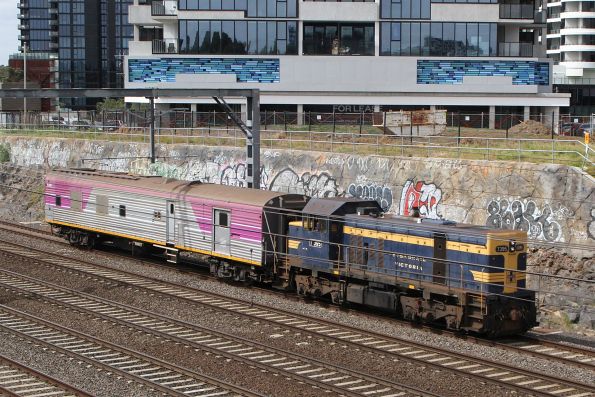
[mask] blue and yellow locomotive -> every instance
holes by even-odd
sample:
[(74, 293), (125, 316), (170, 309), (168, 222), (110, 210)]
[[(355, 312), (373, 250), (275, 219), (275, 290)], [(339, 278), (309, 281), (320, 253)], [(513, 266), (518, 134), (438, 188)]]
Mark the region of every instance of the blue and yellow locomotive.
[(300, 294), (329, 297), (336, 304), (355, 303), (391, 311), (407, 319), (443, 324), (450, 329), (470, 331), (495, 336), (522, 333), (536, 325), (535, 293), (526, 289), (526, 233), (521, 231), (499, 230), (438, 220), (384, 216), (377, 202), (346, 198), (311, 199), (302, 211), (302, 219), (289, 224), (285, 273)]

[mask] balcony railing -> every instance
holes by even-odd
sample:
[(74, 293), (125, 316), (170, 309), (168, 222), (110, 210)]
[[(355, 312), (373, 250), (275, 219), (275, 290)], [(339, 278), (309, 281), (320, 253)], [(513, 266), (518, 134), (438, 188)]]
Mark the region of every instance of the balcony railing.
[(178, 39), (167, 39), (161, 40), (157, 39), (152, 41), (152, 54), (178, 54)]
[(512, 42), (498, 42), (498, 56), (505, 57), (533, 57), (533, 49), (534, 47), (532, 43)]
[(533, 20), (535, 17), (535, 10), (533, 4), (500, 4), (499, 11), (499, 15), (501, 19), (529, 19)]
[(153, 1), (151, 4), (151, 12), (152, 16), (174, 16), (178, 14), (177, 1), (173, 0), (162, 0), (160, 1)]

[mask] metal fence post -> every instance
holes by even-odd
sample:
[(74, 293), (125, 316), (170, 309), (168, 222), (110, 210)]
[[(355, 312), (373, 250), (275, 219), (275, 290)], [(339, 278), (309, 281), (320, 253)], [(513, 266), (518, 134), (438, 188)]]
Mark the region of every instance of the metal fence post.
[(364, 123), (363, 117), (364, 119), (364, 115), (363, 110), (360, 115), (360, 119), (359, 134), (362, 135), (363, 121)]
[(552, 111), (551, 126), (551, 138), (553, 141), (554, 137), (554, 123), (555, 111)]
[(332, 118), (333, 124), (333, 134), (335, 133), (336, 129), (336, 124), (335, 109), (333, 108)]
[(460, 144), (461, 134), (461, 117), (460, 112), (457, 113), (458, 125), (457, 142), (457, 146), (458, 148)]
[(412, 145), (413, 141), (413, 113), (414, 112), (410, 111), (410, 142)]

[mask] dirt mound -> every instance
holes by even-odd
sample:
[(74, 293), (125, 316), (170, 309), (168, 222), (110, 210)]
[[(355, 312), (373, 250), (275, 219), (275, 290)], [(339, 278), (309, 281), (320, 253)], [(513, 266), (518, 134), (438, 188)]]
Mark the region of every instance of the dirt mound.
[(539, 122), (532, 120), (527, 120), (510, 128), (510, 133), (521, 133), (521, 134), (525, 133), (540, 135), (551, 135), (551, 126), (549, 127)]

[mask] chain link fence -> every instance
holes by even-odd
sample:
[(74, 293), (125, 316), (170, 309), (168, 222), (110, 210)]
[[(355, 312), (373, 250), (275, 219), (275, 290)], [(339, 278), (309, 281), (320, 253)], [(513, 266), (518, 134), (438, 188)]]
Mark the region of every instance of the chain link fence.
[[(512, 137), (525, 133), (550, 134), (561, 136), (584, 136), (584, 132), (591, 132), (594, 117), (561, 114), (555, 125), (551, 114), (530, 114), (527, 122), (525, 114), (496, 114), (491, 117), (487, 112), (477, 113), (446, 112), (446, 129), (451, 132), (455, 130), (470, 131), (480, 134), (488, 131), (499, 136)], [(261, 111), (261, 125), (263, 129), (282, 130), (286, 131), (293, 130), (370, 133), (375, 132), (396, 134), (386, 129), (387, 115), (402, 113), (405, 118), (412, 121), (408, 124), (401, 124), (397, 130), (396, 135), (415, 135), (417, 115), (416, 111), (342, 113)], [(88, 111), (67, 111), (46, 113), (26, 113), (4, 112), (0, 113), (0, 128), (22, 129), (27, 128), (96, 128), (146, 127), (150, 126), (150, 110)], [(155, 111), (155, 126), (159, 128), (186, 128), (219, 127), (233, 128), (233, 121), (226, 113), (217, 111), (207, 112), (196, 112), (176, 110)], [(242, 114), (237, 112), (236, 117), (245, 119)]]

